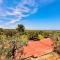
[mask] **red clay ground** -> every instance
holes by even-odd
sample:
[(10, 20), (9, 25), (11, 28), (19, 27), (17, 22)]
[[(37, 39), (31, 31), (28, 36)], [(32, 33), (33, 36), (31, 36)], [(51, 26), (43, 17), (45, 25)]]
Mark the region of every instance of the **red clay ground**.
[(54, 45), (52, 44), (54, 44), (52, 40), (48, 38), (46, 39), (45, 39), (38, 41), (29, 41), (27, 45), (27, 46), (22, 47), (24, 48), (23, 53), (24, 57), (28, 57), (33, 56), (35, 57), (43, 55), (53, 51), (54, 49)]
[[(52, 52), (53, 52), (54, 48), (54, 42), (49, 38), (45, 38), (47, 39), (43, 39), (39, 41), (29, 41), (27, 45), (28, 46), (23, 46), (23, 55), (22, 55), (25, 59), (26, 58), (28, 57), (28, 58), (32, 56), (36, 57), (45, 56), (45, 54)], [(21, 55), (21, 50), (20, 51), (21, 47), (18, 51), (17, 49), (15, 55), (15, 60), (19, 60), (19, 59)], [(53, 59), (48, 58), (51, 60)], [(39, 58), (38, 60), (40, 60)], [(47, 54), (47, 56), (48, 56), (48, 55)], [(53, 58), (53, 57), (52, 56), (52, 58)], [(30, 60), (31, 60), (31, 59), (30, 58)], [(47, 60), (48, 60), (48, 59), (47, 58)]]

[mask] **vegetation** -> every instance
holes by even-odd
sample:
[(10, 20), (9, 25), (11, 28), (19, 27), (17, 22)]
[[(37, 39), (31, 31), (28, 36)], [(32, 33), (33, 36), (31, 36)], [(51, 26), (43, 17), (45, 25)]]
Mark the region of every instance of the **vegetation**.
[[(13, 57), (12, 54), (13, 47), (15, 46), (15, 50), (16, 49), (20, 48), (21, 45), (26, 45), (29, 40), (41, 40), (41, 39), (49, 37), (50, 38), (54, 41), (56, 46), (55, 45), (55, 50), (54, 51), (59, 53), (60, 55), (60, 31), (58, 30), (52, 30), (54, 31), (50, 30), (25, 30), (25, 27), (22, 25), (18, 25), (16, 29), (6, 29), (0, 28), (0, 60), (4, 60), (2, 59), (6, 60), (12, 60)], [(2, 57), (3, 57), (4, 58), (2, 58)]]
[(20, 26), (18, 23), (18, 27), (15, 29), (21, 34), (24, 32), (25, 28), (22, 24)]

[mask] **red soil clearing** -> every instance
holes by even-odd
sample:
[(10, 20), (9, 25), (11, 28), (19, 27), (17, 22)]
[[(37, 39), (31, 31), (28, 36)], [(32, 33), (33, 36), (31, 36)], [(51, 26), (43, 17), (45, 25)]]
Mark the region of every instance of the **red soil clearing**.
[(43, 55), (53, 51), (54, 49), (54, 45), (52, 44), (54, 44), (52, 40), (50, 38), (46, 38), (48, 39), (44, 39), (39, 41), (29, 41), (27, 45), (27, 46), (22, 47), (24, 48), (23, 53), (24, 57), (26, 58), (27, 57), (34, 56), (35, 57)]

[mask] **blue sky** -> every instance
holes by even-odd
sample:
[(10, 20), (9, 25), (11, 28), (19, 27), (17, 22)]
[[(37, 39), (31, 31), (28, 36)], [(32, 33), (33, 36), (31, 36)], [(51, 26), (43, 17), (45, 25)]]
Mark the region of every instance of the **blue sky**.
[(41, 30), (60, 30), (60, 0), (0, 0), (0, 28), (6, 28), (11, 29), (12, 28), (16, 28), (18, 24), (23, 24), (24, 25), (26, 29), (31, 29), (35, 30), (33, 29), (38, 30), (38, 29)]

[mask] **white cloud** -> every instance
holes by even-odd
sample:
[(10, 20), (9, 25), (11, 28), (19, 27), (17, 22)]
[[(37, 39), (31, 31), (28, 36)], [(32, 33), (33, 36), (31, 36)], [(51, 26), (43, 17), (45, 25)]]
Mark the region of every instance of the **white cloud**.
[(16, 28), (16, 25), (11, 26), (13, 25), (1, 25), (0, 23), (0, 28), (7, 29), (12, 29)]
[[(39, 4), (36, 1), (38, 0), (23, 0), (17, 4), (17, 6), (15, 8), (8, 7), (9, 10), (4, 10), (4, 9), (2, 9), (2, 7), (0, 7), (0, 16), (8, 16), (8, 15), (21, 16), (21, 17), (25, 17), (25, 15), (29, 14), (30, 15), (31, 13), (36, 13), (38, 9), (38, 5), (42, 4), (42, 5), (49, 4), (55, 1), (55, 0), (39, 0), (38, 2), (39, 2)], [(0, 0), (0, 2), (3, 2), (3, 0)], [(12, 12), (10, 11), (9, 10), (12, 10)], [(24, 13), (27, 13), (27, 14), (24, 14)], [(27, 6), (29, 6), (28, 8)], [(26, 5), (28, 5), (26, 6)], [(31, 8), (30, 8), (31, 7)]]
[[(7, 8), (9, 9), (2, 9), (4, 8), (0, 7), (0, 17), (3, 16), (4, 17), (9, 16), (15, 16), (16, 18), (17, 19), (13, 18), (11, 20), (9, 18), (8, 20), (10, 20), (7, 24), (5, 25), (14, 24), (19, 21), (24, 17), (30, 16), (32, 14), (36, 13), (38, 10), (38, 5), (39, 5), (43, 4), (41, 5), (48, 4), (49, 4), (55, 1), (55, 0), (23, 0), (19, 2), (15, 8), (9, 7)], [(2, 1), (4, 0), (0, 0), (0, 3), (4, 2)], [(39, 4), (36, 2), (37, 1), (39, 2)], [(7, 0), (7, 1), (8, 1), (9, 0)], [(11, 10), (11, 11), (10, 12), (10, 10)], [(7, 17), (7, 18), (8, 18), (9, 17)], [(3, 27), (4, 27), (4, 26), (3, 25)]]
[(20, 21), (20, 17), (19, 19), (12, 20), (7, 24), (14, 24), (19, 21)]
[[(36, 4), (35, 5), (35, 0), (33, 0), (33, 3), (32, 0), (31, 1), (29, 0), (24, 0), (24, 1), (18, 4), (15, 9), (13, 8), (12, 7), (12, 12), (7, 11), (7, 15), (13, 15), (17, 17), (17, 19), (13, 19), (9, 22), (11, 23), (15, 23), (24, 17), (26, 17), (37, 12), (37, 8), (38, 8)], [(30, 8), (26, 6), (25, 5), (25, 4), (31, 7), (32, 8)], [(31, 5), (32, 2), (32, 7)], [(28, 1), (29, 1), (29, 2), (28, 3)]]
[[(13, 16), (18, 17), (16, 19), (12, 18), (9, 23), (12, 24), (10, 23), (15, 23), (24, 17), (26, 17), (37, 12), (38, 8), (37, 10), (38, 7), (36, 2), (34, 1), (36, 0), (22, 0), (22, 1), (18, 3), (18, 5), (14, 8), (9, 8), (11, 7), (8, 8), (9, 10), (0, 9), (0, 13), (1, 11), (0, 16), (5, 16), (3, 17), (9, 16)], [(26, 7), (26, 5), (27, 5), (27, 6)], [(10, 10), (12, 11), (9, 11)]]
[(0, 29), (1, 28), (4, 26), (0, 25)]
[(8, 27), (4, 25), (0, 25), (0, 29), (1, 28), (7, 29)]

